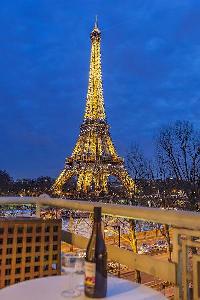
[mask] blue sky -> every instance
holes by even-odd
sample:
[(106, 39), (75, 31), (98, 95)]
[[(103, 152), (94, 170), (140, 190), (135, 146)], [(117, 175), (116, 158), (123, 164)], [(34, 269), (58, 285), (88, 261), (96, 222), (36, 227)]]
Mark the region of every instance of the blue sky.
[(199, 129), (200, 122), (200, 1), (184, 0), (148, 0), (144, 1), (134, 0), (103, 0), (99, 1), (85, 0), (1, 0), (0, 21), (0, 169), (7, 169), (13, 177), (36, 177), (42, 175), (57, 176), (64, 165), (65, 157), (70, 155), (77, 138), (84, 110), (88, 79), (90, 48), (89, 34), (92, 29), (96, 13), (99, 18), (99, 25), (102, 31), (102, 57), (105, 105), (113, 139), (120, 155), (124, 156), (131, 143), (139, 143), (148, 157), (153, 153), (153, 139), (160, 126), (176, 120), (189, 120)]

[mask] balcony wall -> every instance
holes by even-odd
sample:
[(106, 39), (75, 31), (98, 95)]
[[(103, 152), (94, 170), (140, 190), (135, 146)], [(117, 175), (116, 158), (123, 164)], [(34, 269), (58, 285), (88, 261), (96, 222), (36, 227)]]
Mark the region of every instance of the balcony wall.
[[(170, 225), (173, 230), (172, 242), (173, 246), (172, 261), (162, 261), (148, 255), (141, 255), (112, 245), (108, 245), (108, 257), (112, 260), (116, 261), (129, 267), (152, 275), (163, 280), (168, 281), (175, 285), (175, 299), (180, 299), (184, 300), (189, 299), (191, 283), (192, 281), (194, 300), (200, 299), (200, 258), (197, 253), (196, 249), (200, 248), (200, 215), (194, 212), (167, 210), (152, 208), (128, 206), (126, 205), (108, 204), (71, 200), (56, 198), (28, 197), (0, 197), (0, 205), (13, 204), (35, 204), (37, 213), (39, 215), (41, 207), (46, 206), (59, 207), (81, 211), (92, 212), (94, 206), (101, 206), (103, 214), (111, 216), (147, 221), (157, 223)], [(62, 238), (63, 240), (80, 248), (86, 248), (88, 240), (84, 237), (70, 232), (62, 231)], [(192, 257), (190, 254), (192, 250)]]

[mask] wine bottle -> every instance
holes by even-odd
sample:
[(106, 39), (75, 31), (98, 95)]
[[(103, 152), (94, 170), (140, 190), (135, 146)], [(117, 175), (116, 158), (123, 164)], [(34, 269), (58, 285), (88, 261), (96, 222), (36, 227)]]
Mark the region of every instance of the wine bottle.
[(92, 298), (101, 298), (106, 297), (107, 287), (107, 252), (102, 232), (101, 215), (101, 207), (94, 207), (94, 220), (92, 232), (87, 248), (85, 262), (85, 296)]

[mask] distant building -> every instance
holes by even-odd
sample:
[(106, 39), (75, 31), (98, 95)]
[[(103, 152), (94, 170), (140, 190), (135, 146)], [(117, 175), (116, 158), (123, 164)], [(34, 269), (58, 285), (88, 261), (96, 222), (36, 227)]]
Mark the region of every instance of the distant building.
[(61, 259), (60, 255), (61, 251), (61, 220), (45, 220), (37, 218), (29, 218), (31, 217), (23, 218), (4, 218), (0, 218), (0, 288), (26, 280), (53, 275), (59, 275), (61, 271)]

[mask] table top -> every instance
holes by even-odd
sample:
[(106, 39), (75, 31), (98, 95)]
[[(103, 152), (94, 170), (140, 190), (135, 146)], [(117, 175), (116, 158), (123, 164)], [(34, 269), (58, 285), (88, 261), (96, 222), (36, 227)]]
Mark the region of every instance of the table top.
[[(61, 293), (66, 287), (67, 275), (57, 276), (47, 277), (26, 281), (16, 284), (7, 287), (0, 290), (0, 300), (56, 300), (62, 300), (66, 299), (70, 300), (70, 298), (63, 298)], [(166, 300), (166, 298), (160, 293), (154, 290), (143, 285), (139, 284), (126, 280), (115, 277), (108, 277), (108, 290), (106, 299), (121, 300), (158, 300)], [(72, 299), (82, 300), (89, 299), (83, 294), (78, 297)]]

